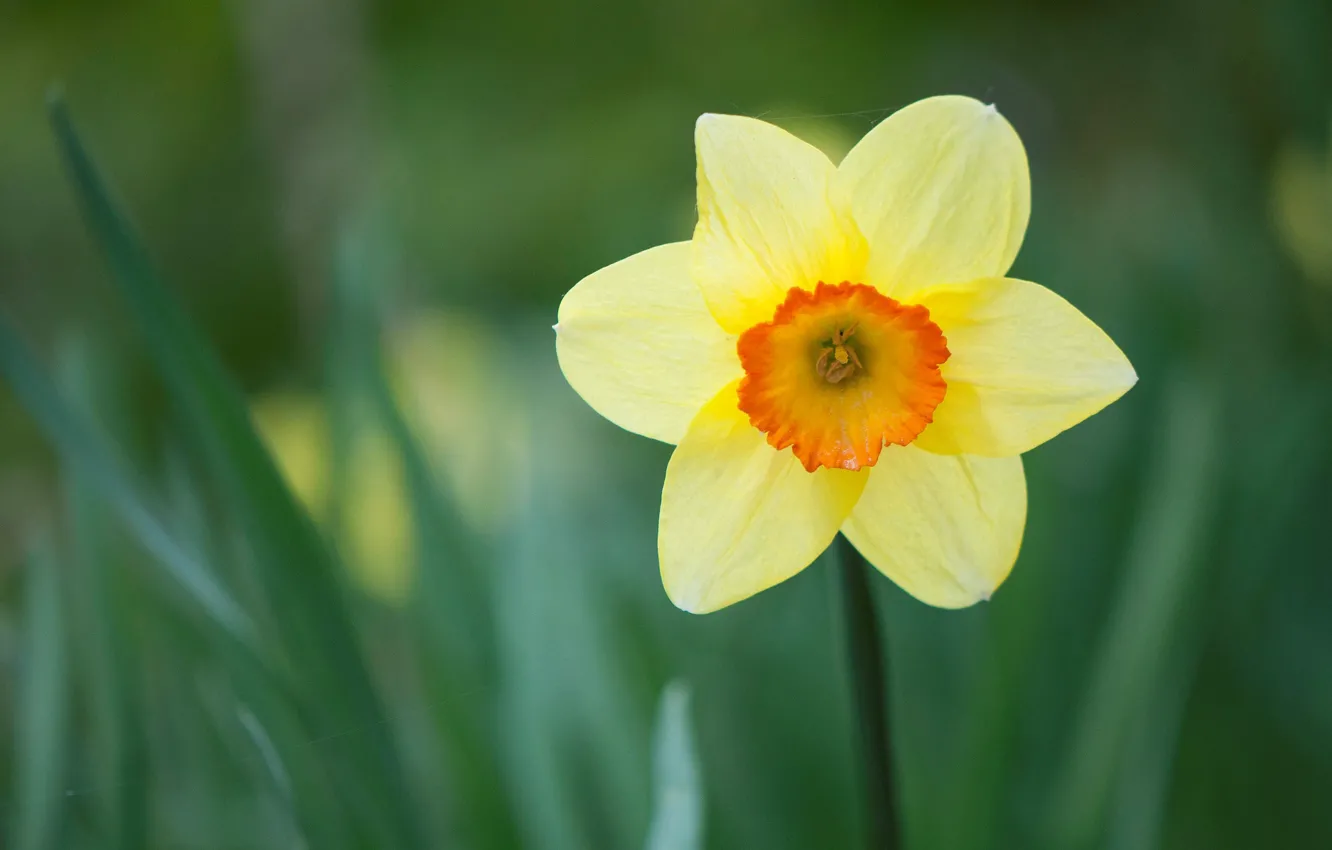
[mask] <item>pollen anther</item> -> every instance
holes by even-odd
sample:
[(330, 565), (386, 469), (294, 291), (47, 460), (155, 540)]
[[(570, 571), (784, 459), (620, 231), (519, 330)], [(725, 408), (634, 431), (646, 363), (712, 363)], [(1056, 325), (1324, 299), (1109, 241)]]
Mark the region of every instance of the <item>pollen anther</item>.
[(854, 323), (848, 327), (836, 330), (829, 343), (822, 348), (815, 367), (818, 374), (830, 383), (837, 384), (864, 368), (854, 348), (847, 343), (855, 333), (859, 323)]

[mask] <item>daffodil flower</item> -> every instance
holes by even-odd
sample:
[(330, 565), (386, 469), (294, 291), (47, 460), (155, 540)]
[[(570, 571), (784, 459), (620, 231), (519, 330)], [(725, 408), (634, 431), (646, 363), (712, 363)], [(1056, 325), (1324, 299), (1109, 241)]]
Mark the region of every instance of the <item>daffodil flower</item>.
[(1039, 285), (1005, 276), (1018, 252), (1030, 214), (1030, 183), (1025, 151), (1014, 129), (996, 109), (966, 97), (946, 96), (917, 101), (878, 124), (835, 166), (822, 152), (771, 124), (745, 117), (705, 114), (696, 125), (698, 222), (692, 240), (649, 248), (580, 281), (563, 299), (556, 328), (559, 362), (570, 384), (596, 411), (625, 429), (676, 445), (665, 475), (657, 544), (664, 587), (677, 607), (700, 614), (727, 606), (789, 578), (814, 561), (840, 530), (870, 563), (911, 594), (932, 606), (962, 607), (990, 597), (1016, 561), (1027, 514), (1022, 454), (1107, 406), (1137, 382), (1131, 363), (1101, 329), (1061, 297)]

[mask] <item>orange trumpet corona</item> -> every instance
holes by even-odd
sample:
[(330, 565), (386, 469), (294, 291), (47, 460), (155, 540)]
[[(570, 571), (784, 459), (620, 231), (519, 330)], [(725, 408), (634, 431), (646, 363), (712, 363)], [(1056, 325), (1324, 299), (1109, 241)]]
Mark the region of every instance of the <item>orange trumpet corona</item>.
[(923, 306), (905, 305), (864, 284), (845, 282), (834, 285), (820, 282), (813, 291), (792, 287), (769, 321), (750, 328), (739, 337), (737, 349), (745, 375), (738, 387), (739, 406), (775, 449), (790, 448), (809, 472), (821, 467), (854, 470), (874, 466), (885, 444), (908, 445), (928, 426), (947, 389), (939, 368), (950, 356), (945, 337)]

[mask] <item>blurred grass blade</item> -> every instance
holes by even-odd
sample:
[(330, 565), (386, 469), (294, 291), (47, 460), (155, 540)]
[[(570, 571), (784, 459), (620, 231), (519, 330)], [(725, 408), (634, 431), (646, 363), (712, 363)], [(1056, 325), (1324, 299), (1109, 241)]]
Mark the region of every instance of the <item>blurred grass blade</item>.
[(250, 738), (273, 786), (283, 800), (290, 804), (292, 795), (290, 779), (271, 739), (259, 721), (249, 709), (241, 707), (237, 713), (240, 724)]
[(690, 717), (690, 690), (679, 680), (669, 683), (661, 695), (654, 737), (653, 765), (654, 781), (654, 809), (645, 848), (649, 850), (700, 850), (702, 843), (703, 816), (704, 806), (700, 772)]
[[(1138, 736), (1172, 743), (1173, 731), (1144, 728), (1144, 723), (1178, 724), (1173, 714), (1158, 703), (1168, 672), (1190, 668), (1179, 655), (1199, 645), (1190, 631), (1199, 625), (1200, 607), (1194, 599), (1203, 562), (1201, 554), (1213, 508), (1220, 457), (1220, 404), (1214, 384), (1184, 371), (1173, 378), (1167, 391), (1166, 420), (1155, 475), (1147, 479), (1141, 514), (1128, 550), (1126, 575), (1112, 610), (1074, 732), (1062, 782), (1058, 784), (1054, 847), (1073, 848), (1095, 846), (1106, 816), (1106, 807)], [(1162, 781), (1157, 783), (1163, 794), (1170, 783)]]
[(80, 679), (87, 686), (87, 720), (95, 731), (86, 750), (92, 765), (94, 785), (106, 790), (92, 799), (107, 850), (134, 850), (144, 845), (148, 822), (146, 738), (142, 713), (133, 687), (137, 667), (119, 603), (122, 594), (118, 592), (107, 553), (113, 552), (103, 515), (104, 503), (71, 475), (68, 499), (75, 551), (71, 564), (76, 570), (76, 589), (71, 587), (71, 611), (81, 621), (79, 648), (82, 661)]
[(105, 252), (114, 280), (136, 320), (149, 353), (214, 474), (254, 556), (257, 576), (276, 615), (272, 621), (287, 663), (297, 669), (307, 731), (314, 738), (347, 734), (340, 752), (346, 757), (327, 760), (363, 843), (401, 848), (422, 846), (423, 841), (385, 718), (359, 647), (342, 593), (332, 553), (309, 517), (299, 507), (255, 431), (245, 401), (204, 338), (170, 296), (79, 139), (63, 101), (54, 97), (50, 104), (51, 122), (89, 227)]
[(22, 342), (11, 325), (0, 317), (0, 373), (5, 376), (15, 393), (71, 470), (75, 470), (114, 507), (142, 544), (203, 609), (232, 636), (248, 643), (254, 637), (251, 620), (199, 559), (182, 546), (163, 525), (104, 436), (74, 410)]
[[(134, 686), (139, 670), (122, 605), (127, 575), (114, 572), (115, 543), (109, 502), (87, 484), (81, 471), (67, 464), (61, 473), (73, 546), (71, 561), (72, 574), (66, 598), (73, 619), (80, 624), (73, 654), (79, 659), (78, 680), (84, 688), (82, 702), (85, 721), (94, 732), (83, 750), (91, 768), (91, 785), (104, 791), (91, 797), (98, 832), (107, 850), (135, 850), (145, 845), (148, 823), (147, 744), (139, 696)], [(80, 414), (93, 415), (96, 400), (92, 358), (82, 338), (64, 341), (57, 360), (61, 385)]]
[[(616, 520), (623, 497), (612, 488), (600, 488), (595, 509), (588, 509), (577, 488), (578, 455), (546, 451), (530, 455), (531, 487), (504, 543), (507, 549), (497, 561), (495, 598), (499, 656), (499, 711), (511, 759), (508, 779), (523, 805), (515, 808), (526, 845), (577, 850), (600, 845), (619, 847), (641, 844), (649, 817), (649, 764), (643, 746), (651, 730), (631, 702), (625, 684), (634, 669), (608, 619), (616, 604), (605, 574), (592, 567), (607, 550), (601, 547), (620, 527)], [(535, 410), (548, 410), (547, 401), (557, 385), (543, 372), (523, 377), (521, 387)], [(528, 436), (537, 441), (550, 440), (549, 431)], [(541, 365), (554, 370), (553, 358)]]
[(265, 779), (283, 808), (284, 819), (291, 836), (283, 845), (295, 847), (305, 847), (308, 843), (300, 832), (299, 821), (291, 779), (270, 736), (254, 713), (242, 705), (237, 711), (237, 719), (256, 750)]
[[(385, 354), (380, 312), (373, 295), (383, 260), (376, 260), (375, 246), (387, 241), (369, 227), (343, 238), (332, 292), (331, 329), (326, 368), (342, 420), (350, 420), (352, 411), (368, 398), (371, 417), (377, 418), (401, 457), (412, 514), (418, 565), (415, 597), (436, 648), (448, 654), (447, 661), (460, 675), (471, 678), (494, 665), (493, 624), (488, 608), (468, 601), (488, 595), (480, 563), (483, 543), (465, 521), (448, 485), (440, 480), (396, 395)], [(343, 421), (344, 434), (359, 423)], [(333, 460), (345, 459), (346, 451)]]
[[(412, 620), (420, 636), (422, 674), (429, 696), (433, 724), (442, 744), (430, 755), (451, 779), (457, 796), (458, 830), (465, 843), (480, 850), (518, 846), (516, 821), (499, 761), (495, 757), (490, 701), (475, 696), (494, 692), (494, 625), (490, 606), (475, 603), (491, 594), (482, 577), (489, 552), (475, 531), (466, 523), (446, 482), (441, 481), (394, 391), (383, 352), (382, 317), (374, 293), (385, 275), (383, 249), (392, 239), (374, 227), (350, 228), (340, 243), (338, 272), (334, 277), (325, 365), (332, 412), (334, 503), (348, 491), (347, 459), (351, 457), (355, 431), (373, 421), (387, 436), (402, 463), (413, 536), (414, 571), (411, 604)], [(341, 524), (345, 508), (338, 503), (331, 513)]]
[(494, 741), (488, 728), (489, 714), (486, 704), (468, 695), (490, 692), (495, 683), (487, 674), (493, 667), (492, 624), (488, 621), (489, 609), (473, 603), (487, 595), (471, 578), (479, 545), (466, 528), (437, 480), (381, 373), (370, 376), (376, 406), (404, 466), (413, 521), (417, 567), (415, 599), (416, 617), (431, 658), (424, 659), (437, 723), (447, 745), (446, 759), (457, 778), (461, 811), (466, 813), (464, 828), (479, 848), (515, 846), (515, 822), (498, 762), (491, 753)]
[(16, 718), (16, 768), (12, 846), (17, 850), (53, 850), (62, 846), (63, 804), (62, 789), (68, 745), (68, 690), (66, 652), (59, 575), (49, 544), (43, 542), (29, 556), (25, 577), (26, 588), (22, 667)]
[(1129, 735), (1118, 782), (1111, 803), (1113, 807), (1107, 826), (1105, 847), (1109, 850), (1153, 850), (1162, 844), (1162, 832), (1181, 730), (1188, 698), (1196, 677), (1200, 636), (1196, 635), (1163, 672), (1161, 684), (1144, 710), (1138, 716)]

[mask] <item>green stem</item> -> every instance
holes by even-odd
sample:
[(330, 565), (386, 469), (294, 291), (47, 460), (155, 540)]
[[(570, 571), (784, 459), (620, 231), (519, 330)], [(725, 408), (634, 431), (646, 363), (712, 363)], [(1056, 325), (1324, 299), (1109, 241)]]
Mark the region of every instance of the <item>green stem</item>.
[(886, 693), (888, 678), (877, 616), (869, 583), (870, 565), (845, 537), (839, 535), (837, 544), (844, 602), (847, 644), (857, 716), (865, 793), (866, 843), (867, 850), (897, 850), (902, 846), (893, 768)]

